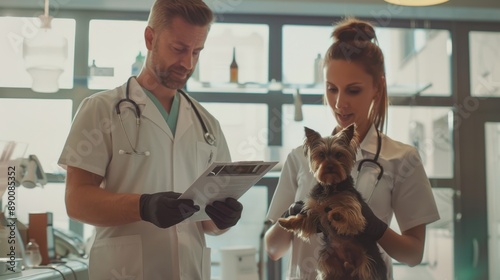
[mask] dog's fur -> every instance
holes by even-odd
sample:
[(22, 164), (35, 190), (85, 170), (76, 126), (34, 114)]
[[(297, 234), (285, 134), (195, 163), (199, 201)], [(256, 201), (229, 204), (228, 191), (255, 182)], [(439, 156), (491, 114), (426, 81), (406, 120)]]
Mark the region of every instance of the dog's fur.
[(311, 191), (303, 209), (300, 214), (286, 218), (281, 218), (277, 221), (285, 229), (294, 233), (302, 239), (308, 241), (309, 237), (321, 230), (324, 234), (325, 245), (320, 252), (318, 267), (318, 279), (331, 280), (377, 280), (386, 278), (387, 269), (379, 251), (376, 241), (365, 238), (361, 235), (366, 225), (366, 220), (362, 214), (361, 195), (353, 186), (353, 180), (350, 174), (356, 159), (356, 151), (358, 147), (358, 137), (353, 124), (333, 136), (323, 137), (315, 131), (306, 127), (306, 139), (304, 143), (305, 154), (309, 156), (310, 167), (318, 183)]

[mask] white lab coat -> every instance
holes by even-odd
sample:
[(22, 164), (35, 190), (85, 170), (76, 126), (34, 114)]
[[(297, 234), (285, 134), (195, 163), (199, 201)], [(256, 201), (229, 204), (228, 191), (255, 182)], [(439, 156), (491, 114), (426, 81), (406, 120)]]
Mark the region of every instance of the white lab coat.
[[(113, 90), (97, 93), (83, 101), (77, 113), (59, 162), (61, 166), (74, 166), (105, 177), (101, 187), (113, 193), (152, 193), (166, 191), (184, 192), (208, 166), (210, 161), (230, 161), (230, 156), (226, 141), (217, 120), (197, 102), (193, 100), (201, 115), (208, 129), (216, 138), (215, 146), (208, 145), (203, 138), (203, 129), (190, 104), (184, 97), (180, 96), (179, 114), (174, 138), (162, 115), (134, 78), (130, 80), (130, 97), (140, 106), (142, 114), (137, 151), (150, 151), (150, 156), (136, 155), (120, 155), (118, 150), (132, 151), (114, 107), (119, 100), (125, 97), (126, 84)], [(97, 227), (95, 241), (91, 250), (89, 264), (90, 279), (133, 279), (137, 280), (170, 279), (210, 279), (210, 249), (206, 247), (204, 232), (201, 223), (182, 223), (167, 229), (161, 229), (150, 223), (142, 221), (115, 227)], [(135, 115), (129, 102), (123, 102), (120, 107), (124, 125), (132, 144), (136, 141)]]
[[(362, 195), (376, 215), (387, 224), (391, 224), (392, 217), (395, 216), (401, 231), (406, 230), (418, 225), (431, 223), (439, 219), (439, 215), (429, 182), (417, 151), (414, 147), (395, 141), (381, 133), (382, 145), (378, 162), (383, 166), (384, 172), (382, 177), (375, 188), (375, 183), (379, 170), (368, 163), (364, 164), (358, 176), (357, 168), (361, 160), (374, 158), (377, 148), (377, 134), (374, 126), (372, 126), (361, 144), (356, 157), (356, 163), (351, 174), (355, 181), (356, 188)], [(304, 155), (303, 148), (300, 146), (291, 151), (284, 165), (276, 191), (272, 199), (267, 218), (275, 222), (292, 203), (299, 200), (305, 200), (310, 191), (317, 182), (310, 171), (308, 160)], [(322, 244), (321, 233), (312, 238), (309, 244), (295, 237), (292, 243), (292, 254), (288, 273), (290, 277), (298, 277), (305, 280), (316, 279), (317, 261)], [(392, 259), (380, 248), (388, 269), (387, 279), (392, 279)]]

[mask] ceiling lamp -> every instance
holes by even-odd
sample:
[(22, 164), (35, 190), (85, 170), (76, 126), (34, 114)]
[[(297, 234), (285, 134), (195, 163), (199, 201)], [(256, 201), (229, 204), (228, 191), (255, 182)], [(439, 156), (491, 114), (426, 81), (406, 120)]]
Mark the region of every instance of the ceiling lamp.
[(49, 0), (45, 0), (45, 9), (44, 14), (39, 16), (41, 23), (41, 27), (35, 35), (25, 38), (23, 44), (23, 55), (27, 72), (31, 75), (33, 81), (32, 86), (32, 90), (36, 92), (50, 93), (59, 91), (59, 78), (64, 69), (64, 64), (68, 55), (67, 39), (61, 35), (56, 33), (51, 28), (51, 23), (52, 17), (48, 15), (49, 9)]
[(440, 4), (450, 1), (448, 0), (385, 0), (386, 2), (397, 5), (406, 6), (428, 6)]

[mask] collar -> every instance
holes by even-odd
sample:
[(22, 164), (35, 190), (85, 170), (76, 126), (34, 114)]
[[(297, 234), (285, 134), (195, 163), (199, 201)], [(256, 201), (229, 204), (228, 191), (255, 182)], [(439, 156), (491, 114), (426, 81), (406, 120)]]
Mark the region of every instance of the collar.
[[(360, 149), (357, 150), (356, 159), (356, 160), (360, 160), (364, 158), (362, 151), (367, 152), (372, 154), (376, 154), (377, 150), (378, 139), (377, 138), (377, 133), (375, 125), (372, 124), (365, 137), (361, 143), (360, 145)], [(383, 135), (380, 131), (381, 141), (383, 137)]]

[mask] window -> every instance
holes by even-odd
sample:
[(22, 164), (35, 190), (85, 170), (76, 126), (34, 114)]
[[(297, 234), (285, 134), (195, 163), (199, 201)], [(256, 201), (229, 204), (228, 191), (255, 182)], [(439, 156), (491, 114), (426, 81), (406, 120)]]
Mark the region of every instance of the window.
[(89, 72), (88, 87), (91, 89), (110, 89), (118, 86), (122, 84), (132, 75), (136, 75), (137, 63), (142, 67), (142, 62), (136, 62), (141, 56), (145, 56), (146, 50), (144, 39), (144, 31), (147, 25), (147, 21), (115, 20), (91, 20), (89, 28)]
[(337, 124), (337, 123), (329, 106), (325, 105), (302, 105), (302, 111), (303, 121), (295, 121), (294, 118), (297, 113), (296, 109), (294, 105), (283, 105), (283, 148), (285, 153), (281, 159), (286, 160), (286, 156), (290, 150), (300, 145), (302, 145), (305, 138), (304, 126), (308, 127), (317, 131), (323, 136), (330, 135)]
[[(384, 28), (375, 27), (379, 45), (383, 52), (385, 60), (387, 82), (389, 95), (442, 95), (447, 96), (451, 95), (451, 65), (450, 61), (451, 51), (450, 36), (448, 30), (424, 29)], [(300, 86), (302, 94), (321, 94), (323, 89), (317, 78), (315, 78), (318, 67), (315, 60), (319, 56), (324, 57), (326, 50), (333, 42), (331, 37), (334, 27), (330, 26), (315, 26), (283, 25), (283, 79), (285, 86), (294, 88)]]
[(233, 161), (244, 160), (263, 160), (266, 156), (268, 149), (267, 139), (268, 135), (267, 122), (267, 106), (256, 104), (232, 104), (210, 103), (204, 103), (203, 106), (213, 115), (219, 120), (230, 150), (231, 156)]
[[(56, 164), (70, 128), (71, 122), (72, 100), (4, 99), (3, 99), (0, 103), (0, 134), (3, 141), (14, 141), (18, 143), (23, 151), (15, 155), (21, 157), (27, 157), (32, 154), (37, 156), (45, 172), (54, 174), (63, 173), (63, 169)], [(23, 187), (17, 188), (17, 199), (19, 206), (16, 210), (18, 219), (24, 223), (28, 223), (28, 213), (37, 211), (54, 212), (54, 225), (67, 229), (69, 219), (66, 213), (64, 201), (64, 183), (49, 183), (42, 188), (27, 189)]]
[(485, 32), (473, 31), (469, 33), (470, 55), (470, 69), (471, 95), (475, 96), (500, 97), (500, 66), (498, 62), (500, 59), (500, 32)]
[[(251, 92), (266, 93), (268, 89), (261, 86), (268, 83), (269, 40), (269, 26), (262, 24), (245, 24), (223, 23), (215, 23), (211, 28), (204, 49), (201, 53), (197, 67), (187, 85), (188, 91), (229, 92)], [(233, 48), (234, 48), (236, 61), (238, 65), (238, 84), (229, 84), (230, 70), (230, 65), (232, 61)]]
[(450, 117), (451, 108), (429, 107), (414, 107), (390, 106), (388, 113), (387, 135), (395, 140), (412, 145), (418, 150), (428, 177), (439, 178), (453, 178), (453, 160), (452, 129), (455, 129)]
[[(321, 73), (319, 73), (320, 77), (317, 76), (321, 69), (316, 60), (318, 57), (324, 58), (327, 48), (331, 45), (332, 41), (331, 34), (333, 30), (333, 26), (313, 26), (291, 25), (283, 25), (283, 82), (285, 85), (290, 84), (296, 84), (301, 85), (306, 88), (310, 88), (321, 87), (323, 83), (321, 77)], [(301, 94), (309, 92), (301, 90)]]

